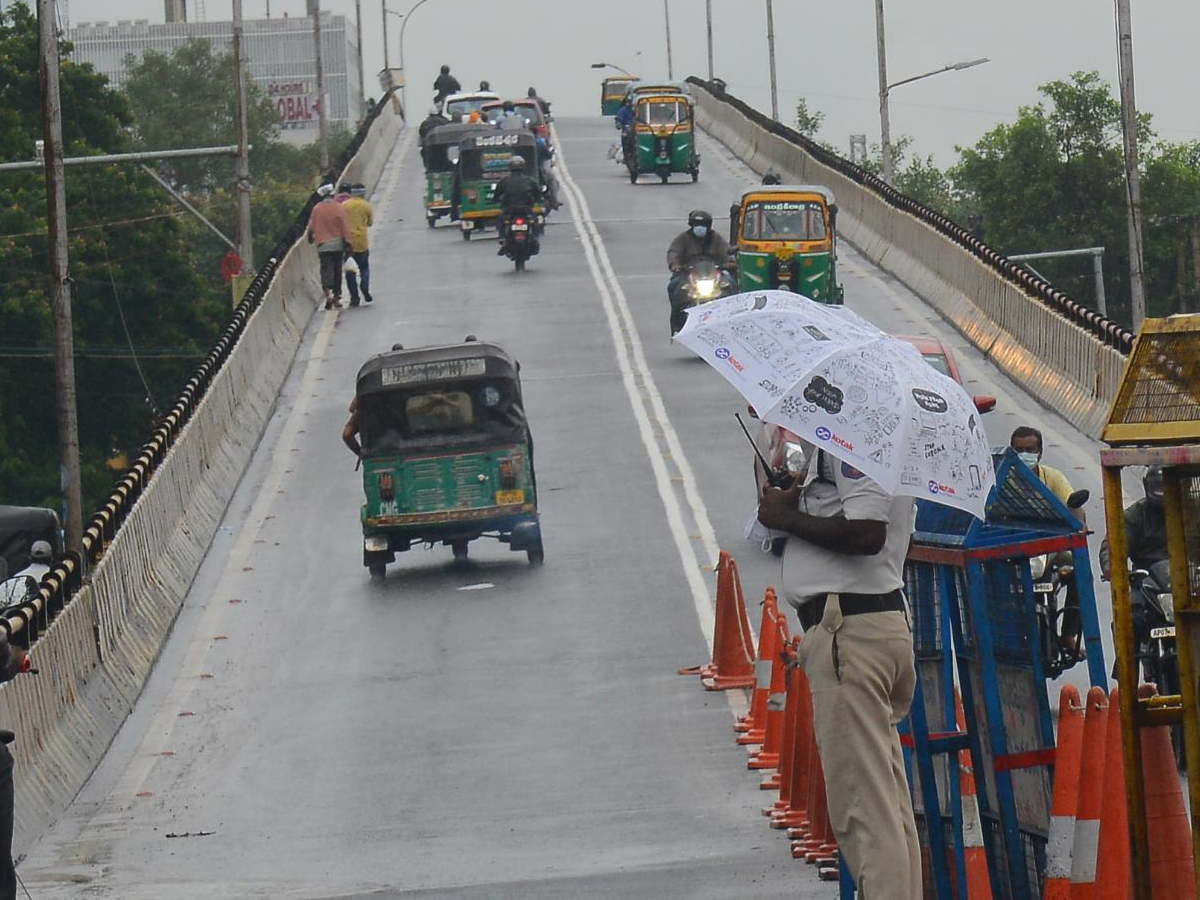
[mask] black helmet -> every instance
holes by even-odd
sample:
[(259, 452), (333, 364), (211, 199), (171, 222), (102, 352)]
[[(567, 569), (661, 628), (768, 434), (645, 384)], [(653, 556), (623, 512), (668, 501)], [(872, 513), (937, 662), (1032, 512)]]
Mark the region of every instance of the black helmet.
[(713, 218), (711, 214), (703, 210), (696, 209), (690, 212), (688, 218), (688, 227), (703, 226), (711, 229)]
[(782, 184), (780, 176), (776, 173), (769, 171), (762, 176), (762, 185), (778, 185)]
[(532, 86), (528, 88), (527, 96), (532, 98), (537, 96), (537, 90)]
[(481, 80), (479, 86), (479, 91), (490, 91), (490, 83), (486, 80)]
[(450, 67), (447, 65), (442, 65), (440, 69), (441, 74), (450, 74)]
[(515, 111), (515, 104), (510, 100), (505, 100), (502, 104), (502, 110), (505, 112), (511, 112)]
[(1143, 485), (1147, 501), (1156, 505), (1163, 505), (1164, 498), (1163, 470), (1161, 466), (1155, 465), (1147, 468), (1143, 478)]

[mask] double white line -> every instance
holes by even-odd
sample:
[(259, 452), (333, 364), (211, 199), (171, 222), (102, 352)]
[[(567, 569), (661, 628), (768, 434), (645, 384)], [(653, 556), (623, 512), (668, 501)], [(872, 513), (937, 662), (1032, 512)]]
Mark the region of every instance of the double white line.
[[(622, 379), (654, 476), (703, 634), (711, 647), (714, 625), (714, 603), (702, 572), (714, 568), (720, 549), (692, 470), (651, 373), (629, 305), (614, 270), (583, 193), (571, 177), (561, 151), (562, 143), (555, 139), (559, 151), (556, 166), (587, 261), (602, 302)], [(690, 518), (694, 533), (686, 526)], [(665, 321), (666, 304), (662, 303)]]

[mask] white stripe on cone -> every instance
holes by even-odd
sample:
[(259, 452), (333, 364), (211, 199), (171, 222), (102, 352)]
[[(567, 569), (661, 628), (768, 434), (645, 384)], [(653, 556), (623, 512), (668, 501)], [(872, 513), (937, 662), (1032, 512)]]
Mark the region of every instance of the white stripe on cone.
[(1097, 864), (1100, 823), (1099, 819), (1076, 819), (1074, 834), (1074, 851), (1071, 863), (1071, 884), (1091, 884), (1095, 882)]
[(1076, 825), (1075, 816), (1052, 816), (1046, 846), (1046, 879), (1067, 879), (1071, 877), (1072, 862)]

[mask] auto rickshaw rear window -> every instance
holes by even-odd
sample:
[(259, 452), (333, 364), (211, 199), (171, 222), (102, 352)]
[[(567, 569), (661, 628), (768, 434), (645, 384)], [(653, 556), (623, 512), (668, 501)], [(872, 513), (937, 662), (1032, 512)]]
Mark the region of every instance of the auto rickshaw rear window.
[(823, 240), (827, 238), (824, 209), (820, 204), (802, 201), (770, 202), (758, 202), (748, 203), (742, 217), (742, 237), (748, 241), (789, 240), (798, 241)]
[(472, 397), (466, 391), (450, 390), (408, 395), (405, 399), (404, 409), (409, 433), (414, 434), (451, 431), (470, 427), (475, 422), (475, 412)]

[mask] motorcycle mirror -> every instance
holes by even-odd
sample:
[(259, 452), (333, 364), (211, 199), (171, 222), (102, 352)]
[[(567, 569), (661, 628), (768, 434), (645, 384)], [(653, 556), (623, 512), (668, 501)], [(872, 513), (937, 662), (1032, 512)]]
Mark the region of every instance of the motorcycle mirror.
[(1082, 489), (1071, 493), (1067, 499), (1066, 506), (1070, 509), (1074, 510), (1080, 508), (1090, 500), (1090, 491), (1086, 489)]

